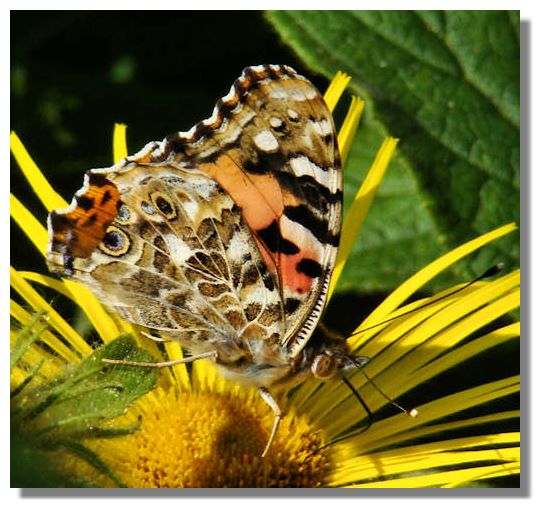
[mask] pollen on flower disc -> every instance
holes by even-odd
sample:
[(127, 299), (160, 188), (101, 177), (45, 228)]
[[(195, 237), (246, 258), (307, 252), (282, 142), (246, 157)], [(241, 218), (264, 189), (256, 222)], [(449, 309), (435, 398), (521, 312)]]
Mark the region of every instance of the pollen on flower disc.
[(317, 487), (324, 484), (329, 468), (327, 451), (315, 451), (324, 443), (320, 433), (304, 419), (288, 412), (282, 421), (273, 446), (265, 459), (260, 456), (267, 442), (273, 419), (272, 412), (256, 394), (242, 394), (207, 392), (174, 393), (165, 391), (162, 399), (148, 404), (139, 431), (125, 438), (123, 450), (126, 460), (115, 464), (115, 442), (111, 441), (108, 458), (114, 470), (130, 488), (159, 487), (177, 488), (186, 487)]

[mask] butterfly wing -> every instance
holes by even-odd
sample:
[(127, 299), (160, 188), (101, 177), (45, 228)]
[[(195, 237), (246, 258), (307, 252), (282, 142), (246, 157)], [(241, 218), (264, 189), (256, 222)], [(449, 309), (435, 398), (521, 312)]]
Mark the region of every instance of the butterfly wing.
[(241, 340), (258, 339), (271, 346), (279, 342), (281, 310), (280, 297), (272, 284), (274, 279), (262, 261), (252, 234), (242, 220), (240, 209), (212, 178), (196, 169), (182, 170), (159, 164), (137, 164), (128, 162), (114, 169), (90, 171), (87, 175), (85, 186), (77, 193), (71, 206), (63, 211), (51, 212), (49, 220), (51, 235), (48, 256), (50, 268), (86, 285), (105, 303), (130, 321), (158, 332), (164, 338), (179, 340), (194, 352), (218, 351), (225, 365), (250, 356), (248, 347), (240, 344)]
[(214, 178), (242, 209), (243, 218), (253, 234), (265, 263), (274, 277), (282, 299), (284, 330), (282, 342), (293, 356), (303, 347), (315, 328), (324, 306), (330, 277), (335, 260), (339, 239), (342, 215), (342, 185), (341, 164), (332, 116), (319, 92), (310, 82), (289, 67), (272, 65), (246, 68), (229, 93), (217, 103), (212, 117), (200, 123), (187, 133), (179, 133), (167, 139), (151, 153), (151, 158), (159, 160), (170, 159), (184, 164), (191, 163)]
[[(50, 213), (49, 267), (89, 286), (97, 296), (129, 320), (204, 351), (221, 347), (224, 359), (234, 362), (243, 358), (275, 364), (279, 346), (293, 356), (305, 345), (322, 311), (338, 242), (342, 204), (340, 165), (332, 118), (317, 90), (308, 81), (285, 66), (259, 66), (246, 69), (229, 94), (218, 102), (212, 116), (186, 133), (178, 133), (160, 143), (152, 143), (114, 167), (88, 172), (85, 184), (67, 209)], [(262, 340), (259, 359), (248, 341)]]

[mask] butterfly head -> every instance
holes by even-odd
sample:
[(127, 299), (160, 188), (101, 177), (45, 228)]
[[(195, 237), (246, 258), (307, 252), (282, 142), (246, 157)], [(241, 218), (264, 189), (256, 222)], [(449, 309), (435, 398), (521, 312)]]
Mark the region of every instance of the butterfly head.
[(336, 349), (327, 349), (315, 356), (311, 364), (311, 371), (314, 377), (321, 379), (329, 379), (343, 374), (348, 371), (365, 365), (370, 359), (366, 357), (355, 357), (342, 348)]
[(350, 370), (363, 367), (370, 359), (362, 356), (356, 356), (351, 353), (345, 339), (341, 336), (329, 330), (320, 322), (313, 336), (305, 348), (305, 362), (309, 367), (312, 375), (319, 379), (326, 380), (336, 377), (340, 377)]

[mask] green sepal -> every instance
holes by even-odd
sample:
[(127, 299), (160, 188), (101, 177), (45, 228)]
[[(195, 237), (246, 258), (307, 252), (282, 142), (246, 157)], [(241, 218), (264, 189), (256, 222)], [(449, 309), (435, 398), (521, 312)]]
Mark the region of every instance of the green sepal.
[(157, 368), (135, 367), (103, 363), (102, 359), (108, 359), (151, 362), (153, 357), (137, 346), (130, 336), (121, 336), (112, 342), (97, 349), (77, 366), (68, 368), (65, 374), (45, 386), (36, 388), (17, 401), (16, 413), (25, 426), (25, 431), (32, 431), (36, 436), (54, 438), (62, 434), (63, 438), (75, 435), (79, 437), (88, 429), (91, 437), (94, 430), (100, 429), (103, 421), (117, 417), (125, 413), (133, 402), (156, 386)]
[(41, 359), (30, 371), (24, 380), (16, 387), (10, 392), (10, 399), (14, 399), (18, 395), (24, 391), (27, 386), (31, 383), (38, 374), (45, 361), (44, 359)]
[(29, 323), (21, 329), (16, 339), (10, 352), (10, 372), (18, 364), (23, 356), (36, 340), (38, 340), (41, 334), (47, 327), (46, 325), (39, 326), (38, 330), (34, 330), (35, 326), (44, 318), (44, 313), (40, 312), (34, 314)]
[(112, 468), (106, 463), (93, 451), (81, 443), (68, 439), (57, 439), (54, 441), (44, 446), (43, 449), (50, 450), (54, 450), (63, 449), (67, 450), (76, 456), (85, 461), (103, 474), (107, 476), (119, 487), (128, 487)]

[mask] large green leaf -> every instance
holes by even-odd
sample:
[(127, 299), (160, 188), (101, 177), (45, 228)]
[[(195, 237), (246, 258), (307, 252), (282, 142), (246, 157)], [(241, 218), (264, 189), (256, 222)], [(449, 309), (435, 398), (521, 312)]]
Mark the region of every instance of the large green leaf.
[[(352, 89), (367, 100), (365, 120), (346, 168), (347, 204), (352, 200), (355, 184), (359, 181), (382, 137), (388, 132), (400, 139), (399, 148), (347, 268), (341, 284), (344, 288), (376, 290), (389, 288), (444, 251), (505, 223), (519, 221), (519, 13), (499, 11), (431, 12), (387, 11), (276, 11), (266, 15), (286, 43), (292, 47), (308, 67), (331, 78), (338, 69), (353, 75)], [(471, 266), (455, 269), (462, 278), (477, 274), (489, 265), (500, 260), (511, 266), (517, 266), (519, 258), (518, 234), (514, 234), (483, 250), (472, 259)]]

